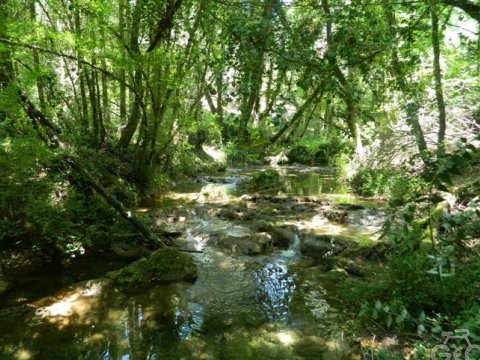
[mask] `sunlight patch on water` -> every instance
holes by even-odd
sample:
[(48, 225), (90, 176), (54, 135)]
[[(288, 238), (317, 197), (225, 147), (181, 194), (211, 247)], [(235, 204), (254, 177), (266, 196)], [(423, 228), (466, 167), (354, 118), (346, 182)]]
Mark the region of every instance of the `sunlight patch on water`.
[(296, 288), (293, 278), (288, 273), (287, 264), (280, 262), (275, 263), (267, 263), (260, 269), (254, 273), (255, 282), (257, 285), (256, 291), (258, 300), (267, 319), (271, 321), (286, 321), (290, 313), (289, 306)]
[(278, 339), (279, 339), (282, 344), (289, 345), (293, 343), (294, 341), (294, 337), (293, 337), (291, 332), (283, 331), (277, 334)]

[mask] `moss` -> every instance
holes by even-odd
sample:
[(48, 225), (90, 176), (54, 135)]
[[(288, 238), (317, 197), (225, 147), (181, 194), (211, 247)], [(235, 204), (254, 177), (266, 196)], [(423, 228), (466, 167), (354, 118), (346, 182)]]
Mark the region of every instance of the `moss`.
[(121, 288), (127, 289), (148, 287), (152, 283), (167, 283), (184, 280), (189, 281), (194, 281), (197, 276), (197, 269), (191, 257), (175, 249), (163, 249), (155, 251), (149, 258), (139, 260), (116, 272), (109, 275), (114, 279), (116, 284)]

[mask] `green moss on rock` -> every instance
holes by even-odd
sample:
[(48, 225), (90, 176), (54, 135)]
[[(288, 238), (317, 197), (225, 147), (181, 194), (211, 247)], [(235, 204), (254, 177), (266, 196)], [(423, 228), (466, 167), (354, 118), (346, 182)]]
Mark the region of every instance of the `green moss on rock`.
[(175, 249), (161, 249), (154, 252), (149, 258), (141, 259), (118, 271), (109, 274), (109, 277), (113, 279), (116, 285), (125, 289), (144, 288), (156, 283), (164, 284), (179, 281), (194, 281), (197, 276), (197, 268), (191, 257)]

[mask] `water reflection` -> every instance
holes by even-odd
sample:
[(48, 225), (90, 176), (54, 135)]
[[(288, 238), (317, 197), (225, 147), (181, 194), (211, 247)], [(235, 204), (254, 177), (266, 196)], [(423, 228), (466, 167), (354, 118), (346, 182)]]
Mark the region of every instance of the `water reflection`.
[[(193, 254), (199, 266), (199, 276), (195, 284), (177, 284), (156, 287), (142, 294), (124, 294), (113, 289), (91, 285), (78, 291), (64, 290), (63, 295), (50, 297), (49, 302), (41, 305), (42, 311), (20, 323), (11, 331), (0, 328), (0, 359), (95, 359), (110, 360), (193, 359), (294, 358), (291, 351), (296, 342), (303, 337), (319, 336), (317, 324), (332, 328), (337, 320), (329, 318), (333, 311), (325, 299), (326, 295), (315, 279), (310, 282), (305, 281), (303, 274), (290, 267), (298, 261), (300, 239), (296, 237), (289, 249), (257, 257), (227, 255), (220, 250), (206, 245), (209, 236), (223, 235), (245, 237), (252, 231), (247, 224), (235, 225), (214, 218), (189, 205), (185, 205), (193, 222), (185, 221), (185, 241), (191, 247), (204, 249), (204, 254)], [(293, 195), (308, 196), (329, 193), (344, 193), (346, 189), (344, 185), (322, 173), (307, 173), (286, 167), (279, 170), (285, 181), (282, 191)], [(328, 223), (323, 217), (300, 219), (297, 228), (324, 230)], [(201, 192), (206, 183), (186, 183), (178, 186), (177, 191), (191, 194)], [(229, 178), (227, 183), (213, 182), (221, 188), (230, 191), (238, 182)], [(377, 225), (373, 217), (361, 222), (362, 227)], [(230, 173), (242, 177), (246, 172), (242, 170)], [(213, 208), (211, 204), (204, 204), (206, 210)], [(178, 209), (178, 202), (169, 205)], [(262, 356), (256, 354), (263, 351)]]
[(256, 296), (262, 308), (265, 317), (268, 321), (287, 322), (289, 315), (289, 306), (296, 287), (295, 283), (292, 277), (288, 274), (288, 270), (286, 264), (281, 262), (267, 263), (253, 274), (256, 285)]
[(289, 194), (299, 196), (311, 196), (325, 194), (338, 194), (347, 192), (348, 189), (346, 185), (331, 177), (328, 177), (320, 174), (312, 173), (307, 173), (305, 174), (301, 174), (287, 175), (283, 177), (284, 186), (283, 187), (283, 191)]

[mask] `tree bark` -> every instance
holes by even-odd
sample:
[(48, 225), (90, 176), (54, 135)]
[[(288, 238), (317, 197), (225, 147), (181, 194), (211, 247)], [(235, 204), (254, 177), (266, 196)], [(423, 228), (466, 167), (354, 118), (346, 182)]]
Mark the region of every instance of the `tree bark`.
[(387, 20), (388, 31), (392, 45), (391, 56), (391, 70), (396, 80), (398, 86), (404, 97), (406, 117), (406, 121), (410, 128), (412, 134), (416, 140), (416, 142), (419, 152), (429, 151), (428, 149), (418, 116), (419, 106), (416, 93), (410, 89), (410, 87), (405, 78), (405, 75), (400, 63), (398, 51), (398, 40), (397, 33), (395, 29), (395, 17), (388, 0), (383, 0), (383, 5), (385, 17)]
[(167, 33), (170, 31), (173, 26), (173, 19), (176, 13), (179, 9), (182, 3), (182, 0), (170, 0), (167, 6), (166, 12), (162, 18), (158, 23), (156, 33), (147, 50), (147, 52), (153, 51), (158, 45), (162, 39), (166, 37)]
[(315, 99), (319, 96), (321, 89), (321, 85), (315, 88), (313, 92), (297, 110), (290, 120), (282, 126), (282, 127), (275, 135), (271, 137), (270, 141), (273, 145), (281, 137), (282, 137), (285, 132), (293, 125), (297, 122), (300, 121), (301, 117), (305, 111)]
[(121, 53), (121, 66), (119, 71), (120, 87), (120, 91), (119, 98), (120, 104), (119, 108), (120, 114), (120, 123), (124, 123), (126, 120), (126, 88), (125, 84), (126, 78), (126, 72), (125, 68), (126, 64), (125, 48), (126, 44), (125, 37), (125, 7), (126, 0), (119, 0), (119, 12), (118, 16), (119, 22), (118, 26), (119, 28), (119, 37), (121, 42), (121, 46), (119, 50)]
[(433, 0), (430, 8), (432, 25), (432, 42), (434, 58), (433, 60), (436, 98), (439, 116), (439, 125), (437, 145), (437, 150), (440, 152), (444, 145), (446, 127), (446, 108), (443, 94), (442, 73), (440, 61), (441, 53), (440, 40), (441, 36), (439, 28), (439, 19), (437, 5), (435, 0)]

